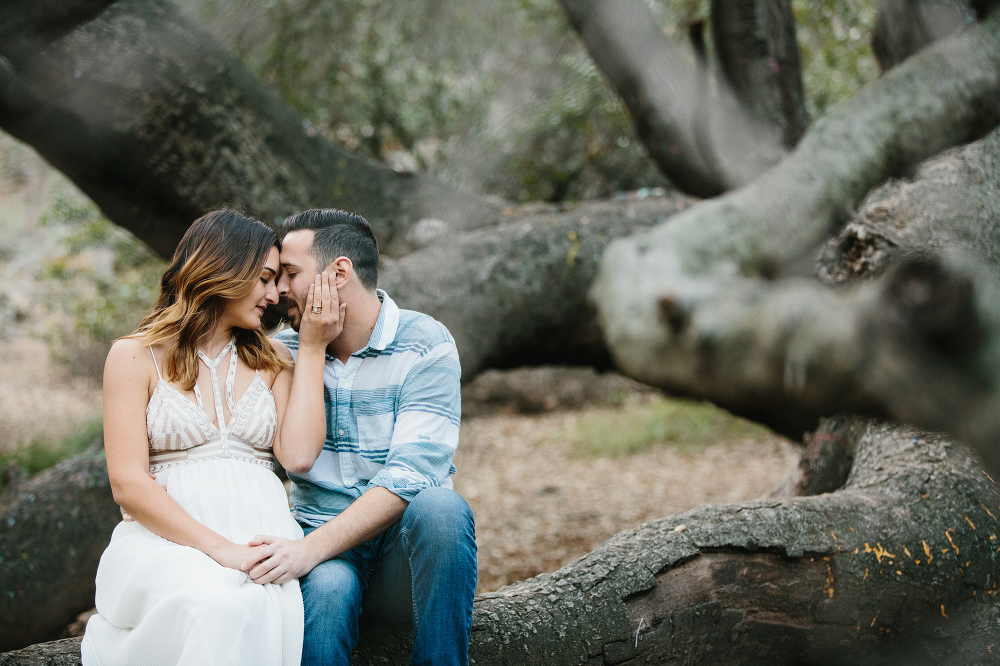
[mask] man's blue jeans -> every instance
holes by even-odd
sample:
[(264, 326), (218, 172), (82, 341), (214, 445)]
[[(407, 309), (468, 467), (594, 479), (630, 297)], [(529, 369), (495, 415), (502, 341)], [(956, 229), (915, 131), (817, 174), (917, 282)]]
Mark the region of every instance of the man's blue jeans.
[[(379, 536), (319, 565), (300, 580), (305, 612), (305, 627), (302, 666), (350, 664), (352, 651), (358, 640), (360, 615), (392, 622), (413, 622), (414, 642), (410, 665), (467, 664), (473, 605), (477, 578), (476, 546), (473, 516), (468, 504), (454, 491), (442, 488), (429, 488), (422, 491), (411, 501), (399, 522)], [(306, 534), (316, 529), (305, 526)]]

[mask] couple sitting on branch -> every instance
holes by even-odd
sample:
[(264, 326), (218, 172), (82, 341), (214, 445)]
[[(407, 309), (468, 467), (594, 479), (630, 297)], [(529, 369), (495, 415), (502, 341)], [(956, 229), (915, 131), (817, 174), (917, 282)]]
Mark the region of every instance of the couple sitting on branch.
[[(361, 615), (414, 623), (413, 664), (466, 664), (476, 580), (474, 524), (469, 506), (450, 488), (460, 415), (460, 366), (454, 340), (445, 327), (427, 315), (401, 309), (376, 285), (379, 259), (376, 240), (363, 217), (337, 210), (311, 210), (286, 219), (281, 242), (265, 224), (226, 209), (203, 215), (187, 230), (162, 278), (159, 300), (135, 333), (113, 344), (104, 373), (104, 428), (108, 470), (114, 495), (127, 519), (117, 526), (97, 572), (96, 606), (81, 647), (84, 666), (131, 664), (281, 665), (350, 663)], [(261, 326), (265, 308), (280, 300), (286, 303), (291, 327), (268, 339)], [(276, 458), (292, 480), (292, 511), (274, 468)]]

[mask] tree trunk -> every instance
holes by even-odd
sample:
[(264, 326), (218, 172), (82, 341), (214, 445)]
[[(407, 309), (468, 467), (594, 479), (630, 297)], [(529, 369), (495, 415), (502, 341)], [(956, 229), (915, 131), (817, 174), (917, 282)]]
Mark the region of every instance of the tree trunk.
[[(478, 665), (675, 663), (680, 664), (993, 664), (996, 622), (1000, 620), (996, 597), (999, 494), (994, 481), (960, 448), (937, 436), (882, 423), (861, 423), (855, 464), (845, 487), (828, 494), (704, 507), (622, 532), (572, 565), (476, 598), (469, 661)], [(397, 626), (366, 626), (354, 664), (407, 663), (411, 632)], [(77, 664), (77, 644), (66, 642), (43, 648), (63, 656), (47, 663)], [(43, 647), (0, 656), (0, 665), (31, 665)]]
[(29, 480), (9, 483), (0, 497), (0, 613), (0, 650), (9, 650), (50, 638), (60, 632), (82, 611), (93, 607), (95, 590), (94, 579), (100, 557), (121, 517), (112, 497), (102, 448), (75, 459), (67, 460)]
[(809, 124), (794, 20), (789, 0), (712, 0), (710, 13), (712, 33), (721, 72), (741, 105), (762, 124), (776, 127), (786, 148), (793, 149)]
[(360, 157), (318, 135), (306, 120), (285, 106), (278, 96), (165, 0), (77, 0), (62, 3), (7, 0), (0, 6), (0, 128), (31, 145), (97, 203), (108, 218), (133, 232), (161, 255), (168, 257), (191, 221), (204, 212), (225, 205), (236, 206), (269, 223), (306, 208), (334, 206), (362, 213), (371, 223), (386, 253), (403, 253), (409, 247), (411, 227), (422, 219), (434, 219), (436, 227), (466, 228), (490, 224), (495, 206), (449, 189), (429, 177), (399, 173)]

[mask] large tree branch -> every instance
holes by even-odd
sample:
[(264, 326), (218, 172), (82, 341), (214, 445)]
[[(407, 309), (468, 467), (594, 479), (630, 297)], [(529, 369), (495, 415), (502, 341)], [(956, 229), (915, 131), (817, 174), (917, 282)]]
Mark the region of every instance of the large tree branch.
[[(881, 283), (834, 291), (801, 276), (811, 272), (816, 245), (846, 222), (862, 197), (886, 177), (912, 169), (922, 159), (982, 134), (1000, 121), (1000, 18), (994, 17), (914, 56), (813, 125), (792, 155), (749, 187), (695, 207), (657, 230), (612, 245), (604, 256), (594, 295), (615, 362), (637, 379), (710, 399), (790, 431), (802, 429), (817, 415), (860, 409), (950, 431), (981, 445), (991, 467), (1000, 468), (1000, 454), (991, 448), (997, 432), (995, 387), (1000, 381), (996, 352), (1000, 328), (995, 322), (996, 297), (982, 271), (952, 256), (912, 261)], [(950, 321), (934, 300), (940, 295), (953, 298)], [(980, 229), (978, 246), (984, 258), (997, 245), (982, 242), (985, 232)], [(922, 246), (929, 251), (947, 244), (943, 233)], [(952, 221), (938, 217), (938, 225), (947, 228)]]
[(720, 84), (719, 99), (706, 104), (710, 97), (704, 92), (709, 84), (664, 35), (646, 4), (640, 0), (559, 0), (570, 22), (580, 35), (590, 55), (629, 109), (637, 133), (662, 172), (683, 191), (696, 196), (709, 197), (749, 182), (784, 155), (781, 131), (770, 118), (763, 122), (743, 109), (724, 84)]
[(92, 198), (110, 219), (133, 232), (160, 254), (169, 256), (189, 223), (204, 211), (226, 204), (239, 207), (269, 222), (308, 207), (336, 206), (365, 214), (388, 253), (405, 251), (411, 225), (423, 218), (434, 218), (455, 229), (490, 224), (495, 207), (452, 190), (428, 177), (396, 173), (324, 139), (258, 79), (165, 0), (77, 0), (66, 3), (11, 0), (0, 5), (0, 127), (34, 147)]
[(400, 259), (385, 262), (378, 283), (403, 307), (427, 313), (442, 321), (455, 337), (462, 363), (463, 382), (473, 378), (484, 368), (505, 368), (534, 364), (566, 364), (608, 367), (611, 361), (596, 320), (596, 311), (587, 301), (587, 290), (596, 275), (599, 260), (610, 240), (651, 228), (692, 204), (684, 196), (630, 201), (596, 202), (574, 206), (564, 211), (507, 218), (495, 228), (436, 238), (432, 244)]
[[(960, 449), (942, 438), (883, 424), (860, 424), (855, 466), (845, 487), (831, 494), (702, 507), (621, 533), (572, 565), (476, 598), (469, 660), (481, 665), (613, 663), (751, 664), (772, 663), (855, 664), (990, 664), (1000, 610), (995, 594), (1000, 569), (994, 551), (998, 536), (996, 484)], [(367, 626), (354, 657), (354, 664), (405, 664), (410, 646), (410, 632), (393, 626)], [(45, 650), (48, 664), (78, 665), (77, 642), (65, 642), (0, 656), (1, 666), (27, 666)]]

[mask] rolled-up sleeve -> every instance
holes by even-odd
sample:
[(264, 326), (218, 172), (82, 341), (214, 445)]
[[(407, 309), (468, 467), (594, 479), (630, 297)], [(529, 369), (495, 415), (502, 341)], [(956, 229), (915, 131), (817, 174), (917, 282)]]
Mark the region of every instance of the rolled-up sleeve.
[(407, 374), (400, 391), (394, 427), (384, 468), (369, 482), (368, 487), (383, 487), (409, 502), (423, 489), (442, 485), (454, 472), (453, 459), (458, 442), (461, 411), (460, 370), (459, 358), (454, 342), (441, 342), (432, 347), (416, 361)]

